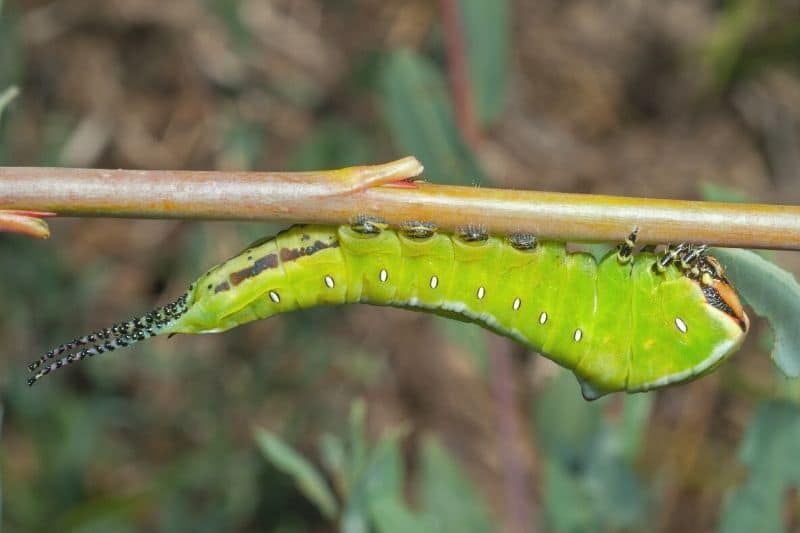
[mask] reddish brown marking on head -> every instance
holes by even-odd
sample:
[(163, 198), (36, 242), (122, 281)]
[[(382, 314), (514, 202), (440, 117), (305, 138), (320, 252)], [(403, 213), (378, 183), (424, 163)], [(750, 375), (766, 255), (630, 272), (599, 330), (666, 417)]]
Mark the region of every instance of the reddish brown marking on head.
[(737, 323), (743, 332), (747, 332), (749, 328), (749, 319), (745, 312), (738, 296), (726, 277), (724, 268), (716, 258), (710, 255), (701, 255), (694, 267), (697, 271), (695, 282), (699, 284), (708, 304), (725, 313)]
[(743, 308), (740, 300), (737, 294), (731, 285), (724, 279), (711, 279), (710, 283), (704, 284), (699, 281), (707, 303), (717, 309), (722, 311), (735, 320), (743, 332), (747, 332), (749, 328), (749, 319)]
[(278, 265), (278, 259), (276, 254), (272, 253), (260, 258), (256, 260), (252, 266), (232, 273), (229, 277), (231, 283), (235, 286), (239, 284), (246, 279), (253, 277), (268, 269), (276, 268)]

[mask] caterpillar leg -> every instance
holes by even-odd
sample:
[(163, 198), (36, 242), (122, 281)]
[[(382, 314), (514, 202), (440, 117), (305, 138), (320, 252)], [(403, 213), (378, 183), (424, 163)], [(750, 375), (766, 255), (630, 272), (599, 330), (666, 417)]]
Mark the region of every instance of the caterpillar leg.
[(681, 267), (685, 270), (691, 269), (695, 264), (699, 258), (703, 256), (708, 247), (707, 245), (699, 245), (697, 246), (689, 246), (686, 251), (685, 255), (681, 256)]
[(710, 272), (722, 277), (717, 268), (712, 265), (717, 261), (712, 262), (706, 257), (707, 245), (694, 245), (683, 243), (676, 246), (669, 246), (662, 257), (655, 263), (654, 268), (659, 272), (664, 272), (670, 265), (674, 263), (688, 276), (695, 279), (700, 278), (702, 274)]
[(617, 259), (620, 264), (628, 264), (632, 259), (632, 255), (635, 245), (639, 229), (638, 227), (634, 227), (633, 231), (629, 235), (618, 247)]
[(462, 241), (469, 242), (480, 242), (488, 240), (489, 234), (485, 226), (470, 224), (457, 228), (456, 234)]
[(403, 234), (412, 239), (427, 239), (434, 235), (438, 229), (437, 225), (431, 222), (419, 221), (407, 221), (402, 224), (400, 228)]
[(389, 226), (384, 219), (364, 214), (355, 217), (352, 221), (350, 226), (352, 230), (358, 233), (370, 235), (378, 234)]
[(523, 251), (532, 250), (536, 248), (537, 242), (536, 238), (533, 234), (516, 232), (518, 233), (513, 233), (508, 236), (508, 240), (513, 248)]
[(678, 258), (683, 254), (687, 245), (684, 242), (676, 246), (669, 245), (660, 259), (654, 264), (654, 268), (657, 272), (662, 273)]

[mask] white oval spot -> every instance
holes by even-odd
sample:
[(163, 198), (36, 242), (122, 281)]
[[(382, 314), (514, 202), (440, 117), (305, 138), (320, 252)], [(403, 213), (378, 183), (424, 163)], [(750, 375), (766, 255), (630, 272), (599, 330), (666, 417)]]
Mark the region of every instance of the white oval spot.
[(582, 338), (583, 334), (582, 330), (579, 328), (575, 330), (575, 332), (573, 338), (575, 342), (579, 342)]
[(382, 282), (386, 282), (388, 279), (388, 271), (385, 269), (381, 269), (381, 270), (379, 274), (379, 280)]
[(280, 303), (280, 297), (278, 293), (274, 291), (270, 290), (269, 293), (269, 297), (275, 304)]
[(686, 323), (680, 317), (676, 317), (675, 320), (675, 324), (678, 330), (682, 333), (687, 333), (688, 329), (688, 327)]
[(329, 275), (326, 275), (324, 279), (325, 285), (329, 288), (334, 288), (335, 284), (333, 277)]
[(548, 316), (546, 312), (542, 312), (540, 315), (539, 319), (539, 323), (542, 325), (543, 325), (547, 322)]
[(482, 300), (484, 297), (486, 292), (484, 287), (482, 286), (480, 286), (477, 291), (476, 295), (479, 300)]
[(515, 311), (519, 310), (521, 306), (521, 300), (520, 298), (516, 298), (513, 302), (512, 306)]
[(431, 289), (433, 289), (437, 288), (438, 284), (439, 281), (437, 276), (435, 275), (431, 277), (430, 281), (430, 285)]

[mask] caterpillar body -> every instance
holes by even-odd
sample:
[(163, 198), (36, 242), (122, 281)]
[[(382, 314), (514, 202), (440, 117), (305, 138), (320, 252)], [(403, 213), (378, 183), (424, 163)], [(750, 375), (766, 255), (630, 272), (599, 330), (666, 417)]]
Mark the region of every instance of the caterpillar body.
[(530, 236), (491, 237), (479, 228), (468, 228), (455, 234), (438, 233), (432, 225), (412, 222), (397, 230), (364, 218), (349, 226), (295, 226), (271, 238), (256, 242), (237, 256), (207, 271), (178, 299), (139, 318), (107, 328), (59, 346), (28, 367), (35, 372), (28, 384), (65, 365), (157, 335), (181, 333), (212, 333), (285, 312), (327, 304), (364, 303), (421, 310), (475, 323), (524, 343), (575, 373), (588, 400), (615, 391), (639, 392), (689, 380), (711, 371), (739, 347), (750, 323), (720, 264), (701, 247), (687, 246), (670, 247), (662, 256), (651, 252), (632, 253), (636, 233), (599, 261), (585, 252), (568, 252), (562, 242), (537, 242)]

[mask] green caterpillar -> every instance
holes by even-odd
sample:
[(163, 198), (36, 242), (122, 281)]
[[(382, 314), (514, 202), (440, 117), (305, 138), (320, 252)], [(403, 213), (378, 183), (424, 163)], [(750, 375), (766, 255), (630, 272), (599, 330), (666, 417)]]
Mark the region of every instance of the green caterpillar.
[(532, 236), (519, 234), (503, 239), (489, 236), (479, 228), (469, 228), (454, 235), (437, 232), (431, 224), (410, 223), (395, 231), (375, 220), (363, 217), (350, 226), (295, 226), (273, 237), (255, 243), (239, 255), (209, 270), (175, 301), (132, 321), (121, 323), (59, 346), (31, 365), (30, 385), (61, 366), (157, 335), (181, 333), (214, 333), (276, 314), (325, 304), (366, 303), (427, 311), (478, 324), (530, 346), (575, 373), (588, 400), (614, 391), (645, 391), (696, 378), (712, 370), (739, 347), (750, 323), (720, 264), (701, 247), (682, 245), (668, 248), (662, 256), (646, 251), (633, 255), (636, 233), (598, 262), (589, 253), (568, 253), (563, 242), (537, 242)]

